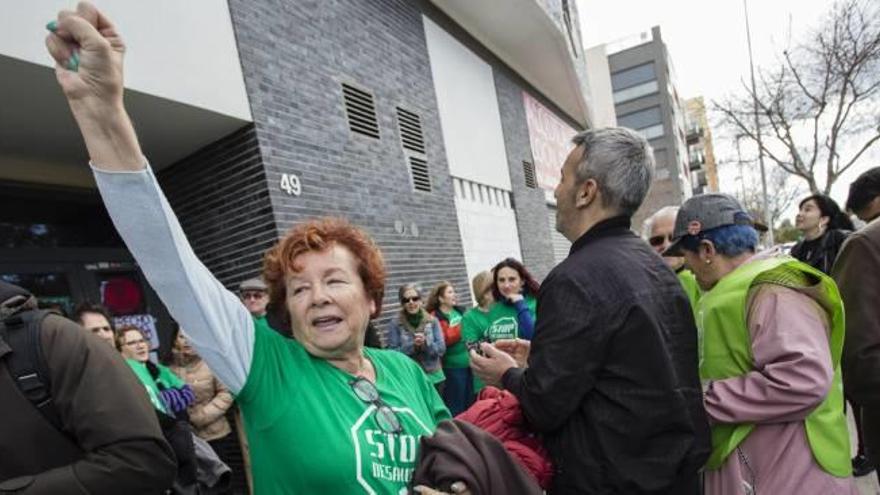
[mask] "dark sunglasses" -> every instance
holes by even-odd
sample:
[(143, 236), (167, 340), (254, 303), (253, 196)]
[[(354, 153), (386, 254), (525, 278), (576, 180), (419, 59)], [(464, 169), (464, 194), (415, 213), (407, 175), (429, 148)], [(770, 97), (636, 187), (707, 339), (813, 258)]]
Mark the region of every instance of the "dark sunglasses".
[(650, 237), (648, 241), (650, 245), (655, 247), (663, 245), (665, 241), (673, 242), (671, 236), (667, 235), (660, 235), (656, 236)]
[(420, 296), (413, 296), (415, 297), (403, 298), (401, 299), (401, 303), (407, 303), (420, 301)]
[(362, 377), (358, 377), (348, 382), (357, 397), (363, 402), (374, 406), (376, 423), (383, 432), (391, 434), (398, 434), (403, 432), (402, 426), (395, 412), (385, 403), (380, 399), (378, 391), (374, 384), (368, 380)]

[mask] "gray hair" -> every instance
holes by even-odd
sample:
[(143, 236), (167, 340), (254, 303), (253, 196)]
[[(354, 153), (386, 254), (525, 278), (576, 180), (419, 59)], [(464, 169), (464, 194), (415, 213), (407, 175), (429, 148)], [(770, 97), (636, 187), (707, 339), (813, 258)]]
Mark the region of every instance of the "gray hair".
[(666, 206), (658, 210), (644, 221), (643, 224), (642, 235), (644, 239), (650, 238), (655, 222), (659, 219), (668, 216), (673, 216), (673, 222), (680, 208), (679, 206)]
[(577, 146), (583, 146), (583, 154), (577, 166), (576, 177), (578, 184), (590, 179), (595, 180), (602, 195), (603, 206), (613, 208), (627, 216), (631, 216), (638, 210), (647, 194), (652, 181), (654, 169), (654, 158), (651, 146), (644, 137), (632, 130), (620, 127), (582, 131), (571, 140)]

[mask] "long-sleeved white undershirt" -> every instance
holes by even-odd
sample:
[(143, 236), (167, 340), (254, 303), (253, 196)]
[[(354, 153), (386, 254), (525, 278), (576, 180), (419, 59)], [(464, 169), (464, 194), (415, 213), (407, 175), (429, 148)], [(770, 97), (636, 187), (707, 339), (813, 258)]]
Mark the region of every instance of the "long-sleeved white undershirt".
[(146, 164), (144, 170), (127, 172), (111, 172), (92, 167), (97, 184), (114, 225), (150, 283), (173, 317), (180, 324), (193, 346), (220, 380), (235, 394), (244, 387), (252, 360), (255, 338), (253, 319), (238, 297), (223, 286), (195, 255), (181, 228), (150, 167)]

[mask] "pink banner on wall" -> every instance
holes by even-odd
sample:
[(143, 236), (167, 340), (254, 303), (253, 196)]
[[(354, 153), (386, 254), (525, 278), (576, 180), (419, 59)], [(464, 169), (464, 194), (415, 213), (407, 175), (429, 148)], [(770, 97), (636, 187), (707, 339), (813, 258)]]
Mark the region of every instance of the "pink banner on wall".
[(538, 186), (552, 194), (560, 179), (560, 170), (565, 159), (572, 148), (571, 138), (575, 135), (577, 131), (561, 119), (527, 92), (523, 92), (523, 97), (530, 140)]

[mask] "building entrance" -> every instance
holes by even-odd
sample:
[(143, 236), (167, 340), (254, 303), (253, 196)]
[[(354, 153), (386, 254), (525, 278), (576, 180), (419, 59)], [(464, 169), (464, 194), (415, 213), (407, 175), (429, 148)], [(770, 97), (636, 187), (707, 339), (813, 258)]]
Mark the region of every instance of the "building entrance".
[(132, 324), (147, 332), (155, 350), (168, 339), (163, 337), (171, 334), (171, 322), (166, 310), (150, 287), (117, 234), (96, 193), (46, 189), (0, 184), (0, 280), (26, 288), (35, 295), (41, 307), (55, 309), (72, 318), (75, 306), (85, 301), (107, 305), (117, 324)]

